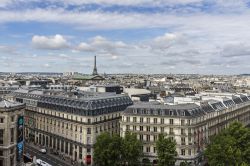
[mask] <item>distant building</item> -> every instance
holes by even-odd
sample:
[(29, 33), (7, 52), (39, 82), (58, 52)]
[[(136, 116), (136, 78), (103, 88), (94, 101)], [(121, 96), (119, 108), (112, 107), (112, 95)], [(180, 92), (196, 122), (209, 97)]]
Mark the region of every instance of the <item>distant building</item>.
[(88, 87), (90, 88), (90, 91), (95, 92), (112, 92), (118, 94), (124, 93), (123, 92), (123, 87), (119, 85), (94, 85), (96, 86), (92, 86)]
[(13, 166), (17, 165), (17, 161), (21, 161), (23, 156), (23, 117), (25, 105), (17, 102), (11, 102), (4, 99), (0, 98), (0, 166)]
[(96, 55), (94, 58), (94, 65), (92, 75), (80, 75), (78, 74), (73, 76), (71, 81), (70, 79), (69, 82), (73, 83), (74, 84), (80, 84), (93, 83), (93, 82), (95, 83), (100, 81), (105, 80), (102, 76), (98, 75), (96, 64)]

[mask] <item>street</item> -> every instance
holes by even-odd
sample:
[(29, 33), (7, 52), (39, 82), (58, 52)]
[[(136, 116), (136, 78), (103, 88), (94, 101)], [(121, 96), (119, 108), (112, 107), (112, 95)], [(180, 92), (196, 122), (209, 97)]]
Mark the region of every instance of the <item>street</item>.
[(25, 144), (24, 151), (26, 153), (28, 153), (32, 156), (36, 156), (36, 159), (40, 159), (44, 161), (53, 166), (72, 166), (71, 164), (67, 163), (64, 161), (56, 157), (51, 154), (43, 154), (37, 149), (27, 144)]

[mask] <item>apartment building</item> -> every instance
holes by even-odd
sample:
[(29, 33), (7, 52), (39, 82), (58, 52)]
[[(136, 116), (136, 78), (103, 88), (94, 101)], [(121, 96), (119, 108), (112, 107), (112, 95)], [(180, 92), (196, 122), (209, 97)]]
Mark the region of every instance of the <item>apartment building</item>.
[(73, 160), (89, 165), (93, 165), (93, 145), (95, 142), (97, 136), (102, 132), (119, 133), (120, 129), (119, 124), (119, 119), (121, 118), (121, 114), (132, 102), (128, 96), (122, 95), (117, 95), (112, 93), (74, 92), (75, 93), (67, 92), (39, 91), (19, 90), (13, 93), (15, 100), (22, 103), (26, 103), (25, 116), (25, 138), (29, 141), (42, 145), (55, 150), (61, 154), (69, 157)]
[(23, 147), (23, 124), (22, 122), (25, 105), (20, 103), (15, 102), (11, 102), (0, 98), (0, 166), (12, 166), (17, 165), (17, 161), (20, 161), (22, 157)]
[(173, 105), (165, 105), (153, 102), (145, 103), (136, 103), (126, 109), (122, 115), (122, 118), (120, 124), (121, 130), (121, 134), (123, 137), (126, 131), (130, 131), (136, 133), (139, 140), (143, 141), (143, 151), (146, 157), (148, 157), (153, 163), (157, 163), (157, 159), (156, 142), (160, 133), (166, 134), (166, 136), (176, 140), (177, 145), (176, 148), (178, 155), (176, 165), (180, 165), (180, 163), (186, 161), (191, 163), (194, 165), (200, 165), (204, 159), (203, 153), (206, 146), (209, 142), (209, 138), (228, 126), (232, 121), (239, 121), (245, 125), (250, 124), (250, 100), (249, 96), (239, 95), (241, 96), (233, 96), (230, 98), (222, 98), (221, 101), (211, 100), (204, 101), (199, 105), (193, 103)]

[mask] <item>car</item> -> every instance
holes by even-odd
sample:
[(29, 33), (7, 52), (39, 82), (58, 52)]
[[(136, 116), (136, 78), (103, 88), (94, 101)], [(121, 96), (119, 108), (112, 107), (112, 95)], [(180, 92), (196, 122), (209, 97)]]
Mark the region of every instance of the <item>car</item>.
[(46, 154), (47, 150), (45, 148), (41, 148), (43, 149), (40, 149), (40, 152), (44, 154)]
[(36, 162), (38, 166), (53, 166), (40, 159), (37, 159)]

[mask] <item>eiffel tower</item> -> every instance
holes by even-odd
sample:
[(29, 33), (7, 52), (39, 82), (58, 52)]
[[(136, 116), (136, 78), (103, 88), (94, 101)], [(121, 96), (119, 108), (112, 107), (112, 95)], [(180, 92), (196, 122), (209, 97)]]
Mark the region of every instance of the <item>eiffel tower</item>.
[(98, 75), (96, 64), (96, 56), (94, 56), (94, 66), (92, 75)]

